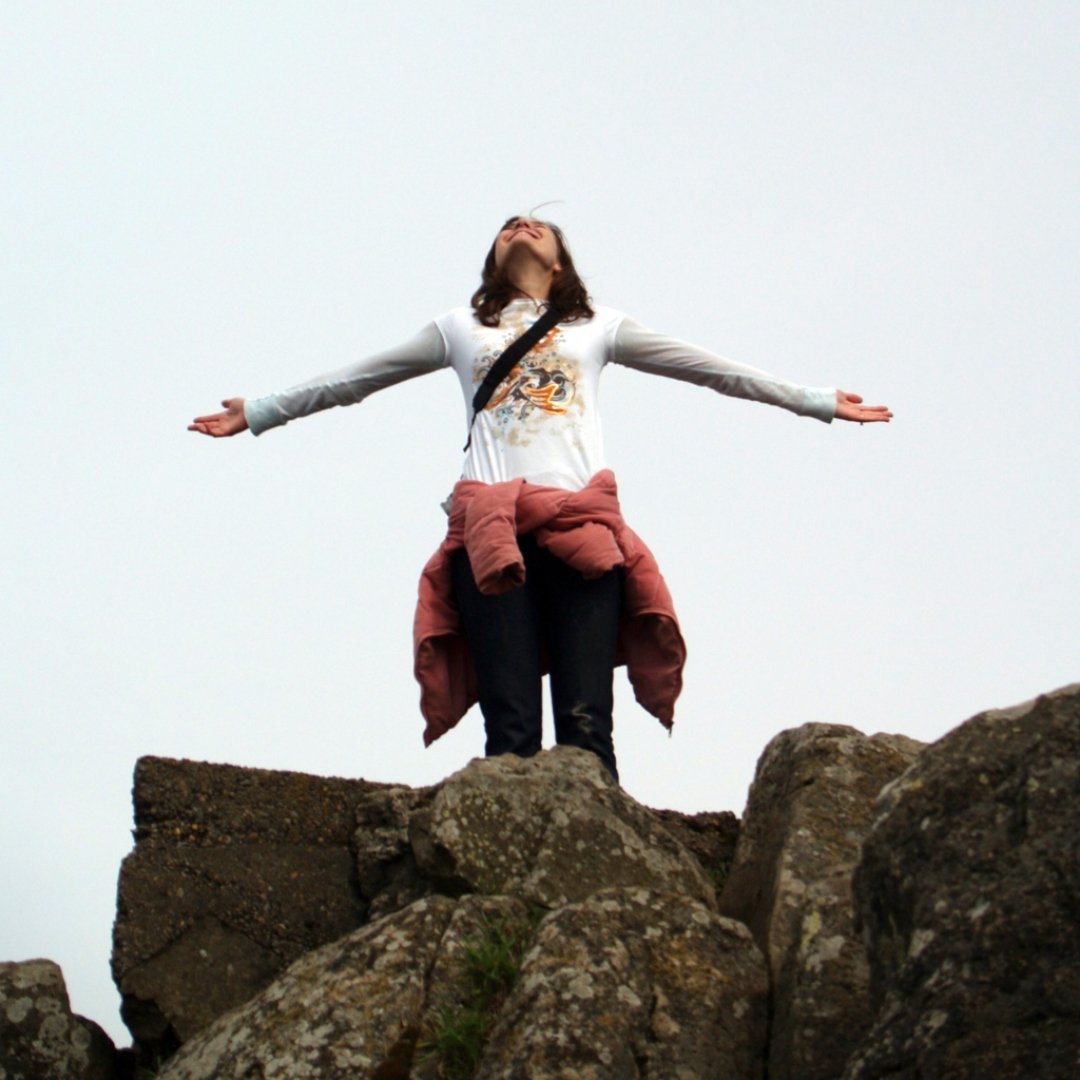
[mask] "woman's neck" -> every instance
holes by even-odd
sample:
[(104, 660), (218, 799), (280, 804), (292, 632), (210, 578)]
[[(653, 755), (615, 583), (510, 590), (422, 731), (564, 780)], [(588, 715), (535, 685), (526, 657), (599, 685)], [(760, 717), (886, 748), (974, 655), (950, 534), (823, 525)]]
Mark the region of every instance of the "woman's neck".
[(534, 259), (524, 258), (515, 261), (514, 265), (506, 268), (506, 277), (514, 288), (519, 297), (536, 301), (545, 301), (549, 299), (550, 291), (555, 275), (555, 271)]

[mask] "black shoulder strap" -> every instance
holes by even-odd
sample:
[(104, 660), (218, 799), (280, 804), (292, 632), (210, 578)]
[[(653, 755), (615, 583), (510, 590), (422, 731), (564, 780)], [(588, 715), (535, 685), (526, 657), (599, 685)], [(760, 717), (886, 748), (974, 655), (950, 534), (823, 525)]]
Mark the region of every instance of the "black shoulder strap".
[(559, 314), (554, 308), (549, 306), (533, 325), (507, 347), (491, 367), (475, 393), (472, 404), (473, 414), (470, 422), (469, 437), (463, 450), (468, 451), (471, 442), (471, 431), (477, 415), (482, 411), (514, 365), (544, 337), (559, 320)]

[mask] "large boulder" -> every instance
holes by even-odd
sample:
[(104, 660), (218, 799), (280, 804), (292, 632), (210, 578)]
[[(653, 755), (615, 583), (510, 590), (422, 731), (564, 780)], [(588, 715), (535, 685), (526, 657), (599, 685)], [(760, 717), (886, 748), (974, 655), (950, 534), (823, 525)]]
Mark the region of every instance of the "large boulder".
[(844, 1073), (851, 1080), (888, 1077), (892, 1080), (969, 1080), (1080, 1076), (1080, 685), (1073, 685), (1011, 709), (990, 711), (974, 717), (925, 750), (913, 767), (883, 792), (855, 879), (858, 914), (869, 947), (876, 1022)]
[(357, 802), (381, 784), (146, 757), (136, 763), (134, 791), (136, 849), (124, 861), (120, 874), (112, 960), (114, 978), (123, 996), (122, 1014), (145, 1059), (169, 1053), (222, 1013), (248, 1000), (306, 951), (341, 937), (367, 920), (367, 906), (357, 886), (351, 844)]
[[(602, 890), (586, 901), (562, 907), (538, 924), (523, 901), (509, 897), (427, 897), (299, 960), (250, 1003), (226, 1015), (184, 1045), (159, 1073), (160, 1080), (210, 1080), (222, 1076), (257, 1076), (264, 1080), (290, 1080), (306, 1076), (329, 1080), (431, 1080), (451, 1075), (474, 1075), (478, 1079), (573, 1077), (583, 1080), (624, 1080), (628, 1076), (704, 1080), (752, 1080), (763, 1073), (767, 978), (763, 961), (745, 928), (684, 897), (634, 888)], [(499, 944), (519, 943), (503, 956), (489, 951), (493, 928)]]
[(849, 726), (810, 724), (780, 733), (765, 747), (750, 792), (733, 865), (720, 898), (720, 912), (745, 922), (768, 960), (771, 988), (771, 1027), (768, 1060), (769, 1080), (834, 1080), (873, 1019), (868, 997), (869, 973), (863, 944), (856, 931), (850, 882), (873, 817), (874, 801), (884, 785), (907, 769), (923, 745), (900, 735), (866, 736)]
[(113, 1080), (116, 1074), (116, 1053), (112, 1042), (99, 1026), (72, 1013), (62, 971), (52, 960), (38, 960), (0, 963), (0, 1079), (12, 1080)]
[(159, 1080), (211, 1080), (224, 1076), (257, 1076), (264, 1080), (294, 1080), (298, 1077), (317, 1077), (321, 1080), (408, 1077), (426, 1003), (426, 983), (457, 902), (441, 896), (422, 900), (302, 957), (252, 1001), (225, 1015), (182, 1046), (159, 1073)]
[[(712, 890), (724, 880), (732, 860), (740, 823), (732, 812), (689, 814), (643, 807), (620, 790), (592, 754), (570, 747), (556, 747), (526, 760), (511, 756), (476, 760), (438, 785), (417, 789), (394, 785), (364, 793), (357, 806), (354, 841), (359, 889), (372, 919), (396, 911), (427, 895), (472, 892), (511, 892), (548, 906), (585, 895), (602, 885), (635, 884), (689, 890), (705, 903), (712, 903)], [(593, 852), (582, 877), (581, 851)]]
[(623, 792), (592, 753), (571, 747), (557, 747), (527, 760), (511, 755), (475, 760), (442, 783), (430, 803), (409, 817), (408, 834), (412, 854), (420, 871), (444, 893), (512, 894), (550, 908), (585, 899), (600, 887), (638, 886), (680, 893), (713, 909), (716, 893), (700, 864), (653, 814)]
[(545, 918), (525, 959), (520, 976), (502, 1010), (479, 1065), (475, 1080), (561, 1080), (624, 1080), (631, 1077), (678, 1080), (755, 1080), (763, 1075), (767, 1003), (767, 976), (763, 960), (745, 927), (684, 896), (637, 888), (602, 889), (583, 901), (564, 906)]

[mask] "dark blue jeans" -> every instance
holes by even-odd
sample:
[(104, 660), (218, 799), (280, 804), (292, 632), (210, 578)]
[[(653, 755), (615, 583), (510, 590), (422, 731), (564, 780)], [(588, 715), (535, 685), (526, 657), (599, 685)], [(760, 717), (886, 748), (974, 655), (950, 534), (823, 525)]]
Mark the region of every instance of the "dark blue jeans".
[(529, 534), (518, 538), (526, 569), (526, 584), (498, 596), (486, 596), (477, 589), (466, 551), (457, 552), (453, 566), (454, 592), (478, 678), (479, 703), (484, 717), (488, 757), (510, 752), (527, 758), (541, 750), (542, 722), (541, 667), (543, 653), (547, 652), (556, 742), (595, 752), (612, 775), (618, 779), (613, 743), (613, 674), (623, 588), (622, 570), (617, 568), (591, 581), (543, 548)]

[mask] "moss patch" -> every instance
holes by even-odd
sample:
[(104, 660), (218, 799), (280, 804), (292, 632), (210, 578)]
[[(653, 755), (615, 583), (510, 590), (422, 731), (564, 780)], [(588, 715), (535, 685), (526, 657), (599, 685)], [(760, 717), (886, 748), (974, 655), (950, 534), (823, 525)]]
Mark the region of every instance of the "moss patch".
[(542, 909), (535, 909), (526, 925), (500, 918), (484, 919), (478, 934), (464, 943), (462, 965), (465, 987), (464, 1001), (445, 1002), (435, 1008), (435, 1023), (419, 1044), (421, 1061), (437, 1063), (439, 1074), (445, 1080), (469, 1080), (475, 1073), (490, 1031), (506, 998), (517, 979), (523, 958), (533, 939), (537, 925), (546, 912)]

